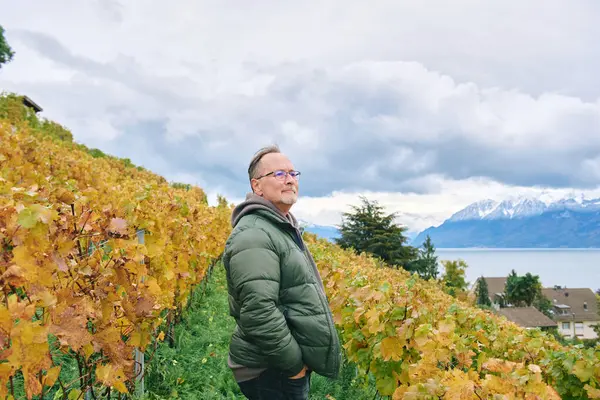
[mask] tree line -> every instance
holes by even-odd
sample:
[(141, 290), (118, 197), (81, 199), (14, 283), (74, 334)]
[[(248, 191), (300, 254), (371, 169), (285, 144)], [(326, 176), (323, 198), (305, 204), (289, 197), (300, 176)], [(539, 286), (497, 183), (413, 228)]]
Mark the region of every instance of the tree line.
[[(534, 307), (550, 318), (553, 318), (551, 301), (542, 294), (542, 285), (538, 275), (533, 275), (529, 272), (524, 275), (520, 276), (513, 269), (507, 278), (503, 294), (497, 298), (498, 305), (502, 308), (510, 305), (516, 307)], [(482, 308), (491, 308), (491, 302), (487, 282), (482, 276), (477, 281), (475, 285), (476, 304)]]
[(397, 223), (397, 213), (386, 213), (383, 207), (376, 201), (361, 196), (359, 205), (351, 205), (351, 211), (342, 214), (342, 223), (338, 227), (341, 237), (334, 239), (335, 243), (344, 249), (351, 249), (358, 254), (365, 252), (381, 260), (391, 267), (398, 269), (402, 268), (426, 280), (440, 281), (446, 292), (456, 297), (466, 296), (468, 284), (465, 277), (467, 265), (463, 260), (443, 260), (444, 273), (440, 275), (438, 264), (438, 258), (435, 253), (435, 245), (428, 235), (420, 247), (411, 246), (406, 234), (407, 228)]

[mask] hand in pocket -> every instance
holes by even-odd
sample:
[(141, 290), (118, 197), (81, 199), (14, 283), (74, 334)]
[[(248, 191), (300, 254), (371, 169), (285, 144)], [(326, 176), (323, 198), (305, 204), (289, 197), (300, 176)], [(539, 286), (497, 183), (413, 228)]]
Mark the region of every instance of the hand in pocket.
[(303, 369), (296, 375), (292, 377), (288, 378), (291, 379), (298, 379), (302, 378), (306, 375), (307, 367), (308, 366), (304, 365)]

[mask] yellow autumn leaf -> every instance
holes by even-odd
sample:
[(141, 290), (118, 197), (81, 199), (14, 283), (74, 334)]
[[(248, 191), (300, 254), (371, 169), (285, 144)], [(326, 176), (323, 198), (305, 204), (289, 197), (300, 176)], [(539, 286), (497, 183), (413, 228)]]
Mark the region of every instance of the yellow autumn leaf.
[(578, 360), (574, 365), (573, 370), (573, 374), (577, 376), (582, 382), (587, 382), (594, 374), (594, 365), (590, 364), (583, 360)]
[(113, 387), (119, 391), (120, 393), (124, 393), (125, 394), (129, 393), (128, 390), (123, 382), (119, 380), (118, 380), (113, 383)]
[(438, 331), (442, 333), (449, 333), (454, 331), (455, 327), (455, 323), (451, 320), (446, 319), (439, 322), (438, 327)]
[(9, 334), (13, 324), (13, 320), (10, 312), (4, 305), (0, 305), (0, 331), (5, 332), (3, 333)]
[(55, 366), (48, 370), (47, 374), (43, 376), (42, 382), (44, 386), (49, 386), (49, 387), (53, 386), (57, 379), (60, 373), (61, 367), (59, 366)]
[(472, 400), (475, 395), (475, 386), (473, 381), (468, 379), (460, 378), (457, 377), (451, 381), (448, 385), (447, 391), (444, 396), (445, 399), (454, 400)]
[(91, 343), (87, 343), (82, 347), (84, 352), (86, 362), (88, 360), (90, 356), (94, 353), (94, 349), (92, 344)]
[(385, 337), (381, 342), (381, 353), (384, 360), (387, 361), (389, 360), (398, 361), (402, 359), (404, 341), (402, 341), (397, 337)]
[(57, 300), (56, 296), (49, 291), (45, 290), (38, 294), (40, 301), (40, 305), (43, 307), (50, 307), (56, 305), (57, 301)]
[(99, 381), (104, 383), (106, 384), (111, 381), (111, 375), (112, 369), (110, 365), (108, 364), (104, 364), (106, 365), (98, 365), (96, 368), (96, 375)]

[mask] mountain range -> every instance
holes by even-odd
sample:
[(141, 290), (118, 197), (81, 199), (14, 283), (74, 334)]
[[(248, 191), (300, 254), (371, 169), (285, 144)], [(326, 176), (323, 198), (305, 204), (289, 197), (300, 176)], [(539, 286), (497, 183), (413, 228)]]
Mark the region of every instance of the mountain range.
[(541, 196), (520, 196), (497, 202), (490, 199), (479, 201), (468, 206), (454, 214), (437, 227), (432, 226), (419, 234), (413, 241), (412, 245), (420, 245), (428, 234), (437, 248), (458, 248), (475, 247), (498, 248), (587, 248), (600, 247), (600, 199), (586, 199), (581, 196), (570, 197), (557, 200), (547, 199)]
[[(509, 198), (499, 201), (488, 199), (473, 203), (455, 213), (438, 226), (432, 226), (418, 233), (409, 235), (413, 246), (420, 246), (428, 234), (437, 248), (591, 248), (600, 247), (600, 199), (586, 199), (581, 195), (555, 199), (542, 195), (534, 196), (528, 195)], [(337, 227), (304, 223), (305, 229), (329, 240), (340, 236)]]
[(315, 234), (319, 237), (326, 239), (332, 242), (335, 240), (333, 239), (340, 237), (340, 232), (338, 228), (334, 226), (321, 225), (313, 224), (303, 220), (298, 221), (300, 227), (306, 231)]

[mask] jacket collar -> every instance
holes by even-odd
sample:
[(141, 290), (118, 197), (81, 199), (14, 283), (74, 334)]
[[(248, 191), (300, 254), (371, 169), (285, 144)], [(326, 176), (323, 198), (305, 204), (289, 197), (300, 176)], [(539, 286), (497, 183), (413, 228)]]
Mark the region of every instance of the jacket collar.
[(272, 219), (275, 222), (287, 225), (298, 230), (298, 222), (294, 215), (290, 212), (285, 216), (273, 203), (252, 192), (246, 194), (246, 199), (235, 207), (232, 213), (231, 220), (232, 225), (234, 228), (243, 216), (256, 212), (260, 212), (260, 214)]

